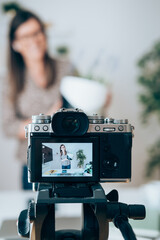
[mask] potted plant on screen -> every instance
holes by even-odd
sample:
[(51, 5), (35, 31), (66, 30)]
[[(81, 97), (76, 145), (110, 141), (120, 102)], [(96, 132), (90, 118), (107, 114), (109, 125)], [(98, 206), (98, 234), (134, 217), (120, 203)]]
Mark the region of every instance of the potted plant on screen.
[(84, 154), (82, 149), (78, 150), (76, 153), (76, 157), (79, 162), (78, 162), (77, 166), (80, 168), (82, 168), (84, 166), (84, 162), (86, 158), (85, 154)]

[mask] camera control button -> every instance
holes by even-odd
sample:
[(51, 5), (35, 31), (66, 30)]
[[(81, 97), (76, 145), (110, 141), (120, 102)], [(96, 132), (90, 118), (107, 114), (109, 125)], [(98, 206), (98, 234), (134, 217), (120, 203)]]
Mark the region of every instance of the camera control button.
[(109, 159), (107, 159), (103, 161), (103, 164), (105, 168), (106, 168), (110, 167), (111, 163), (111, 160)]
[(40, 129), (40, 128), (37, 124), (34, 128), (35, 131), (39, 131)]
[(43, 128), (44, 131), (48, 131), (48, 126), (46, 125), (44, 125)]
[(105, 132), (114, 132), (116, 129), (117, 128), (111, 127), (104, 127), (103, 130)]
[(113, 165), (114, 168), (117, 168), (118, 166), (118, 162), (115, 161)]
[(100, 129), (101, 129), (99, 125), (96, 125), (95, 127), (95, 131), (100, 131)]
[(124, 129), (125, 128), (121, 125), (119, 125), (118, 129), (119, 131), (123, 131)]

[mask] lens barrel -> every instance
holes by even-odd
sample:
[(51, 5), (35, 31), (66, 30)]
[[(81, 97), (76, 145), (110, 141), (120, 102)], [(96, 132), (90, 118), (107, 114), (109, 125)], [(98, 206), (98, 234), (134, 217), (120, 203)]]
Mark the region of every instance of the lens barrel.
[(54, 114), (52, 118), (52, 129), (55, 134), (61, 136), (80, 136), (84, 135), (87, 131), (89, 126), (89, 122), (88, 118), (86, 114), (82, 112), (58, 112)]

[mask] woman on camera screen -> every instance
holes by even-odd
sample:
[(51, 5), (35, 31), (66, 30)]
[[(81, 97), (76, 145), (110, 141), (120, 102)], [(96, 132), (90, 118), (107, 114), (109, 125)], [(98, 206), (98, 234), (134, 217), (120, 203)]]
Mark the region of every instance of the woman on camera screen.
[(69, 74), (70, 66), (69, 62), (62, 61), (51, 58), (48, 53), (47, 46), (47, 39), (43, 22), (34, 14), (28, 11), (22, 10), (17, 12), (17, 13), (12, 20), (9, 27), (8, 76), (4, 83), (3, 104), (4, 102), (3, 113), (3, 119), (5, 134), (18, 140), (17, 158), (21, 161), (23, 168), (23, 189), (28, 188), (27, 181), (27, 169), (26, 165), (27, 161), (26, 157), (27, 147), (27, 142), (25, 138), (24, 126), (31, 122), (31, 116), (43, 113), (47, 115), (51, 115), (58, 109), (62, 107), (63, 103), (62, 97), (59, 90), (60, 82), (63, 76)]
[(71, 169), (71, 161), (69, 161), (73, 159), (69, 157), (67, 153), (66, 148), (64, 144), (61, 144), (60, 149), (60, 157), (61, 161), (62, 169)]

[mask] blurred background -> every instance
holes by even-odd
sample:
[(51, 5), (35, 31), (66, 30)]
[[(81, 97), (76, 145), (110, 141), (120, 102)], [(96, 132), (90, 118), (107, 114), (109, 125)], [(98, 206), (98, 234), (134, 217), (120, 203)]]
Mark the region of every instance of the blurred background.
[[(127, 184), (113, 184), (117, 187), (138, 189), (143, 187), (148, 195), (160, 199), (160, 133), (159, 129), (160, 111), (160, 15), (160, 0), (123, 0), (119, 1), (113, 0), (83, 0), (79, 1), (69, 0), (42, 0), (26, 1), (22, 0), (20, 1), (13, 1), (18, 5), (34, 12), (47, 24), (47, 32), (49, 51), (51, 55), (64, 59), (69, 59), (78, 71), (79, 76), (99, 82), (105, 86), (112, 94), (112, 99), (108, 109), (100, 109), (99, 112), (110, 117), (121, 119), (127, 118), (131, 124), (135, 127), (134, 133), (132, 159), (132, 182)], [(21, 165), (16, 159), (15, 155), (16, 141), (5, 136), (1, 124), (0, 129), (1, 163), (0, 161), (0, 191), (7, 190), (17, 191), (21, 189), (20, 182), (20, 171)], [(5, 78), (7, 71), (6, 60), (7, 62), (8, 26), (14, 12), (8, 12), (6, 6), (8, 4), (15, 5), (10, 1), (6, 1), (0, 0), (0, 80)], [(2, 85), (3, 81), (0, 81), (0, 92), (2, 93), (3, 86)], [(105, 189), (113, 186), (110, 184), (104, 184)], [(0, 122), (3, 119), (2, 108), (0, 108), (1, 114)], [(158, 220), (156, 220), (156, 225), (155, 229), (158, 229)], [(90, 98), (90, 93), (88, 89), (88, 102)]]

